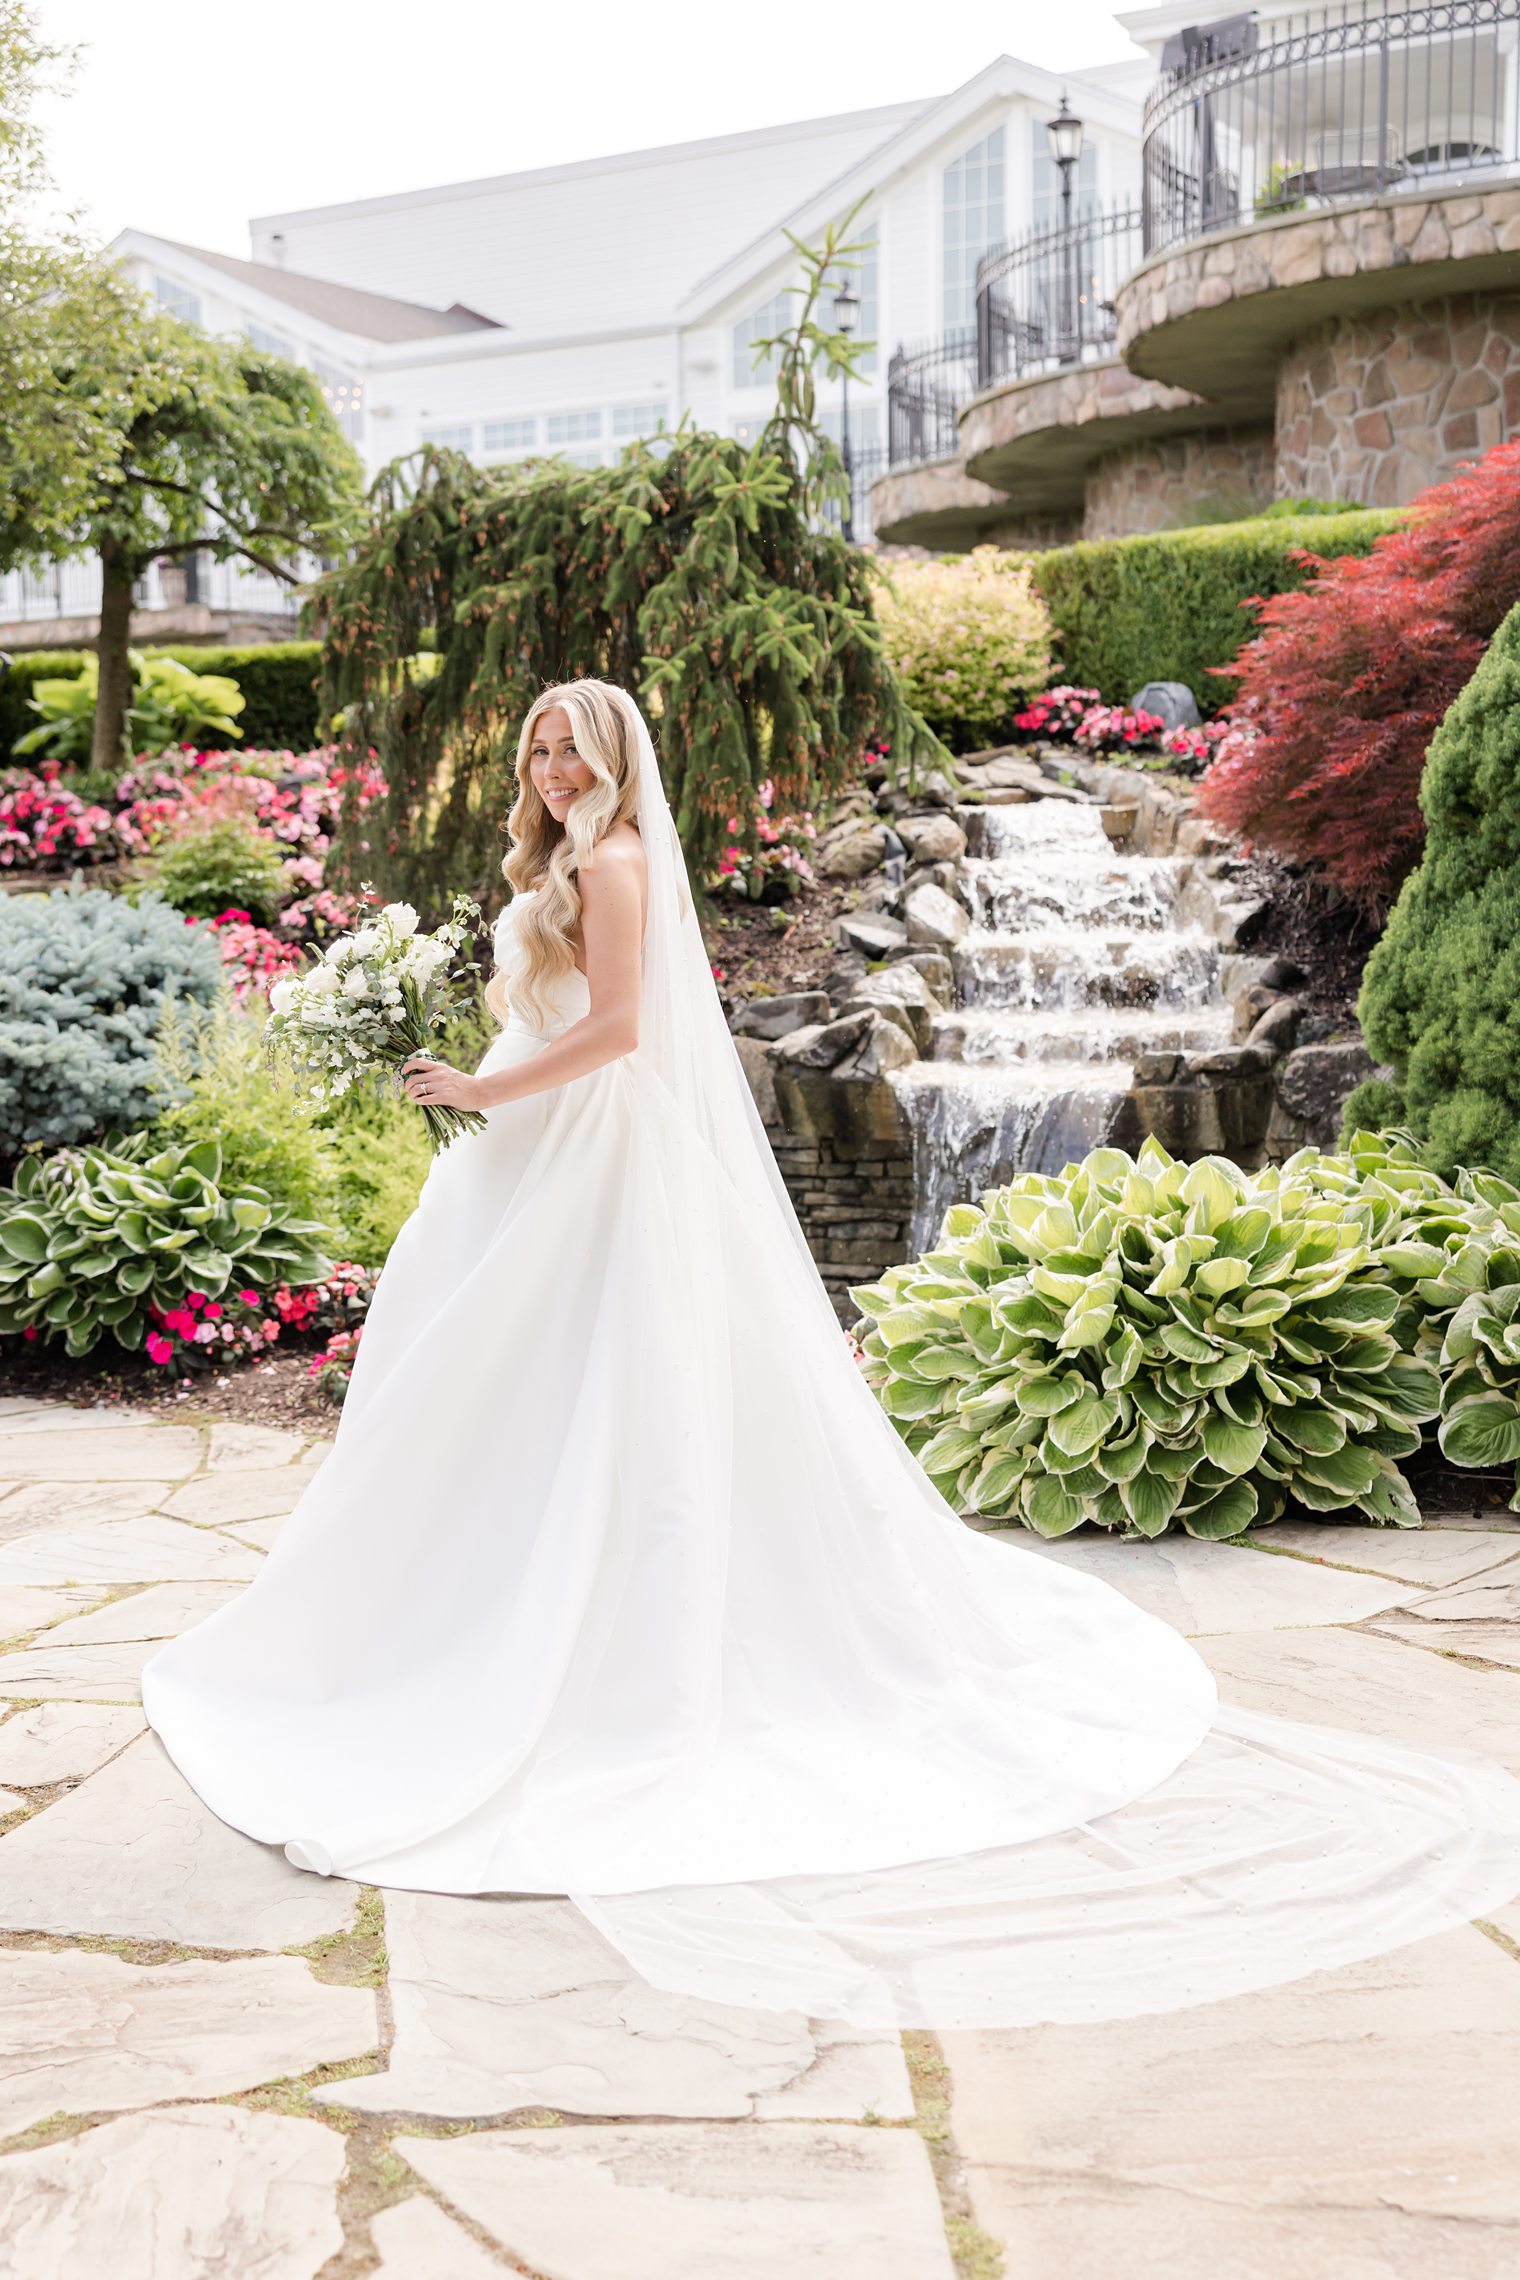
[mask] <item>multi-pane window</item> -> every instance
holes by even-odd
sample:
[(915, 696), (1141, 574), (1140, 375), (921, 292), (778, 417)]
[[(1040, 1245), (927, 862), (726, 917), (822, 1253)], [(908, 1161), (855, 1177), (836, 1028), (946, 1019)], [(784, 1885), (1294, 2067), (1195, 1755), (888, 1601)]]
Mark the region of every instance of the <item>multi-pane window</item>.
[(424, 425), (420, 431), (423, 442), (465, 453), (471, 452), (474, 447), (474, 428), (472, 423), (450, 423), (444, 424)]
[(970, 325), (975, 321), (975, 275), (980, 256), (1004, 236), (1005, 131), (1000, 126), (967, 151), (943, 172), (943, 319), (948, 332)]
[(295, 361), (296, 355), (293, 343), (286, 337), (250, 322), (246, 328), (246, 336), (250, 345), (262, 353)]
[(522, 450), (530, 450), (536, 446), (538, 425), (536, 416), (529, 415), (484, 422), (482, 431), (483, 447), (487, 452)]
[(797, 304), (795, 294), (783, 288), (732, 328), (733, 386), (746, 388), (767, 383), (773, 370), (774, 358), (768, 353), (757, 363), (754, 350), (755, 342), (775, 337), (793, 321)]
[(668, 419), (668, 408), (662, 401), (614, 406), (612, 413), (612, 434), (618, 438), (643, 438), (655, 435)]
[(599, 407), (548, 414), (547, 436), (550, 447), (581, 442), (601, 437), (602, 429), (602, 415)]
[[(1062, 220), (1061, 171), (1051, 154), (1044, 128), (1036, 125), (1033, 151), (1032, 212), (1034, 226), (1044, 228)], [(1094, 212), (1097, 204), (1096, 150), (1089, 141), (1082, 149), (1072, 178), (1072, 202), (1074, 214), (1079, 217)]]
[(168, 315), (186, 323), (200, 324), (202, 313), (200, 298), (188, 286), (162, 275), (156, 275), (153, 282), (155, 299)]
[(314, 359), (312, 368), (324, 398), (342, 430), (352, 440), (358, 440), (362, 431), (363, 383), (359, 378), (319, 359)]
[(767, 415), (755, 414), (746, 417), (733, 419), (730, 424), (730, 434), (747, 449), (751, 449), (759, 440), (767, 423)]

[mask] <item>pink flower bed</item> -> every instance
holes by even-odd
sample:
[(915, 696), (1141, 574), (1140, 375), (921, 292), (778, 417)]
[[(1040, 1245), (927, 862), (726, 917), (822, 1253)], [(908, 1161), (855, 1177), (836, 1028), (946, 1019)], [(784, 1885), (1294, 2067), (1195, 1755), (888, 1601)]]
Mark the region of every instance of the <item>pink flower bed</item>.
[(1208, 762), (1227, 731), (1225, 723), (1216, 721), (1168, 732), (1161, 718), (1149, 712), (1104, 704), (1097, 690), (1067, 685), (1046, 691), (1014, 718), (1014, 726), (1023, 733), (1072, 744), (1088, 752), (1110, 756), (1157, 754), (1191, 772)]
[(0, 867), (65, 869), (109, 859), (119, 851), (112, 815), (105, 808), (85, 801), (59, 784), (57, 763), (44, 763), (40, 772), (10, 770), (0, 785)]

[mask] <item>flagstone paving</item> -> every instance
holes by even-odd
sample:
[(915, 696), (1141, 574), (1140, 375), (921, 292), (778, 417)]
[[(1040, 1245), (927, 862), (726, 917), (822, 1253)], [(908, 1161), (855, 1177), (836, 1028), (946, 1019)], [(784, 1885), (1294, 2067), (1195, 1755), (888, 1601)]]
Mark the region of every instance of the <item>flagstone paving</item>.
[[(1520, 1897), (1492, 1919), (1356, 1967), (1173, 2016), (1107, 2025), (906, 2039), (661, 1995), (638, 1980), (566, 1902), (387, 1895), (300, 1874), (203, 1808), (142, 1722), (137, 1674), (159, 1641), (206, 1617), (252, 1577), (325, 1453), (290, 1432), (0, 1399), (0, 2280), (358, 2280), (472, 2280), (505, 2272), (573, 2280), (992, 2280), (1001, 2251), (1010, 2280), (1510, 2280), (1520, 2264)], [(1104, 1579), (1197, 1639), (1228, 1700), (1314, 1722), (1483, 1751), (1520, 1770), (1520, 1522), (1476, 1509), (1414, 1534), (1331, 1522), (1267, 1529), (1241, 1545), (996, 1535), (1008, 1556), (1058, 1558)]]

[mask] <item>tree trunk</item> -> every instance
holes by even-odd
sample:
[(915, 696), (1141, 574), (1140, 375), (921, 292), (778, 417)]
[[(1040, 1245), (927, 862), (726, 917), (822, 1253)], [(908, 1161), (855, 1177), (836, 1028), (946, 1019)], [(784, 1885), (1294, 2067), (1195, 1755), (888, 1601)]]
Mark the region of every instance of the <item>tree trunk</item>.
[(129, 558), (118, 542), (107, 539), (101, 544), (102, 590), (98, 651), (99, 679), (92, 739), (91, 770), (108, 774), (123, 764), (127, 716), (132, 694), (132, 674), (129, 655), (133, 576)]

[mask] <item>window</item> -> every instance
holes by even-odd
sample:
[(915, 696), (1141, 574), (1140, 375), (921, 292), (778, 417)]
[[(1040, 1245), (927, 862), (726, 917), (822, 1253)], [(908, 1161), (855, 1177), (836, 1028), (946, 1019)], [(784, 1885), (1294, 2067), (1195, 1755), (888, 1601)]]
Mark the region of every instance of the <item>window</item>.
[(560, 455), (568, 464), (579, 467), (595, 467), (604, 464), (604, 453), (598, 449), (565, 452)]
[(975, 273), (980, 256), (1004, 236), (1004, 129), (998, 128), (945, 169), (943, 180), (943, 316), (946, 329), (951, 331), (971, 325), (975, 319)]
[(284, 337), (250, 322), (246, 329), (246, 336), (250, 345), (259, 352), (295, 361), (297, 357), (293, 343)]
[(662, 401), (636, 404), (615, 406), (612, 411), (612, 434), (620, 438), (643, 438), (655, 435), (668, 418), (668, 408)]
[(759, 440), (767, 423), (767, 415), (756, 414), (748, 417), (732, 420), (730, 427), (731, 435), (747, 449), (752, 449)]
[(316, 359), (312, 368), (324, 398), (343, 431), (352, 440), (357, 440), (362, 433), (363, 383), (357, 377)]
[[(1032, 219), (1036, 229), (1058, 224), (1062, 217), (1060, 170), (1053, 159), (1043, 124), (1037, 123), (1034, 130)], [(1096, 150), (1090, 141), (1084, 141), (1072, 182), (1073, 214), (1079, 217), (1093, 213), (1097, 204)]]
[(465, 453), (471, 452), (474, 447), (474, 428), (472, 423), (424, 425), (420, 431), (423, 442)]
[(530, 415), (485, 422), (482, 429), (483, 447), (487, 452), (529, 450), (537, 444), (537, 416)]
[(187, 323), (197, 324), (201, 322), (202, 311), (200, 299), (189, 287), (162, 275), (156, 275), (153, 282), (154, 295), (159, 304), (169, 316)]
[(602, 432), (602, 416), (600, 408), (549, 414), (547, 420), (547, 438), (550, 446), (564, 445), (599, 438)]
[(754, 342), (777, 336), (792, 321), (796, 304), (795, 294), (784, 288), (733, 327), (733, 385), (741, 389), (767, 384), (773, 371), (773, 358), (767, 354), (756, 364)]

